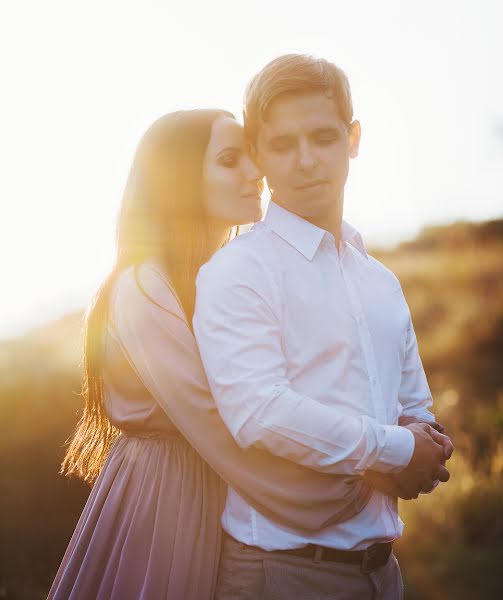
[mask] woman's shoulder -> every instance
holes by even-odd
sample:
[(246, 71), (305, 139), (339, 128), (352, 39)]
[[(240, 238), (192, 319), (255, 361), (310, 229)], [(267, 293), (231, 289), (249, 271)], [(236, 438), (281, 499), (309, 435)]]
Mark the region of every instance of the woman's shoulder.
[(131, 314), (132, 313), (139, 317), (143, 315), (161, 310), (186, 321), (184, 313), (176, 293), (167, 273), (158, 265), (152, 262), (146, 262), (139, 265), (133, 265), (126, 268), (117, 277), (111, 297), (111, 306), (112, 314), (116, 316), (118, 312)]

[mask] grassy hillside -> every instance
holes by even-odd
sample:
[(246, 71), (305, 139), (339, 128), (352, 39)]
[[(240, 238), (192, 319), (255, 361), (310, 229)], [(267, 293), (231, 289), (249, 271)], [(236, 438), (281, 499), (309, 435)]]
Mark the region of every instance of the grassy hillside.
[[(480, 224), (460, 223), (446, 227), (427, 228), (417, 239), (385, 252), (376, 250), (371, 252), (398, 275), (410, 306), (425, 368), (432, 388), (438, 420), (444, 423), (456, 446), (450, 483), (414, 502), (401, 502), (401, 512), (407, 528), (396, 550), (406, 578), (408, 599), (469, 599), (503, 596), (503, 585), (500, 573), (503, 553), (503, 220)], [(81, 315), (72, 315), (21, 338), (0, 342), (0, 599), (44, 598), (90, 489), (76, 480), (67, 481), (57, 474), (64, 451), (64, 442), (74, 428), (81, 405), (79, 356)]]
[(449, 227), (427, 228), (419, 238), (392, 251), (373, 253), (398, 275), (411, 310), (423, 361), (433, 394), (437, 419), (445, 424), (456, 445), (456, 452), (450, 463), (452, 480), (431, 495), (420, 497), (416, 502), (401, 502), (401, 515), (406, 524), (404, 537), (398, 545), (397, 552), (406, 577), (409, 599), (470, 599), (503, 597), (503, 579), (500, 574), (503, 561), (503, 220), (479, 224), (458, 223)]

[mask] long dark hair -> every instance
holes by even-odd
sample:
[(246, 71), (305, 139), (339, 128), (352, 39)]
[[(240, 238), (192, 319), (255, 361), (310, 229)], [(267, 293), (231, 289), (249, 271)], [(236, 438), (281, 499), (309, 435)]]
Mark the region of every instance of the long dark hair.
[(195, 297), (195, 279), (200, 266), (209, 258), (208, 235), (208, 224), (203, 205), (202, 174), (204, 158), (215, 119), (221, 116), (234, 117), (231, 113), (217, 109), (183, 111), (167, 114), (155, 122), (147, 131), (141, 140), (134, 158), (123, 196), (117, 227), (116, 244), (116, 258), (113, 268), (98, 290), (85, 316), (83, 361), (84, 371), (83, 392), (85, 407), (61, 467), (61, 473), (78, 476), (91, 483), (97, 478), (112, 444), (120, 432), (110, 423), (105, 410), (105, 393), (102, 376), (104, 332), (107, 324), (110, 295), (119, 274), (126, 268), (153, 258), (159, 261), (168, 273), (189, 322), (193, 316)]

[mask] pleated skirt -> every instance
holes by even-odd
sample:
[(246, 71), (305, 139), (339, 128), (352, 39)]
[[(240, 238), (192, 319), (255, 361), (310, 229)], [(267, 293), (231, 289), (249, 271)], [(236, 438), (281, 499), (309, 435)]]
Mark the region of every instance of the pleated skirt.
[(214, 594), (221, 546), (220, 518), (225, 504), (226, 486), (184, 438), (154, 439), (121, 435), (113, 446), (102, 471), (92, 490), (60, 566), (48, 596), (49, 600), (153, 600), (157, 599), (180, 600), (211, 600)]

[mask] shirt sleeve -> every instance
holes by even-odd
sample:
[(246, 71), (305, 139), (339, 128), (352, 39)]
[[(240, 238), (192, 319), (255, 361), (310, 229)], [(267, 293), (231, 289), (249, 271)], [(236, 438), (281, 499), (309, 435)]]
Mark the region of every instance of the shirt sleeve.
[(243, 450), (235, 441), (222, 421), (211, 394), (195, 340), (182, 309), (167, 280), (153, 267), (145, 266), (138, 270), (138, 278), (148, 297), (142, 292), (131, 269), (123, 273), (118, 280), (111, 302), (110, 327), (113, 336), (143, 385), (189, 442), (210, 466), (251, 505), (262, 514), (287, 526), (316, 531), (327, 524), (346, 519), (354, 514), (353, 508), (361, 493), (361, 483), (345, 478), (341, 479), (303, 468), (298, 465), (256, 449)]
[(399, 401), (402, 407), (402, 415), (415, 417), (422, 422), (435, 421), (435, 415), (428, 409), (432, 406), (433, 402), (426, 376), (419, 353), (417, 340), (412, 321), (409, 312), (409, 323), (406, 336), (406, 346), (399, 393)]
[(354, 417), (344, 413), (336, 407), (325, 405), (293, 390), (287, 375), (287, 364), (282, 348), (280, 313), (281, 297), (271, 272), (253, 253), (234, 252), (232, 245), (219, 252), (198, 274), (194, 330), (213, 396), (223, 419), (238, 444), (244, 448), (254, 446), (313, 469), (330, 473), (360, 474), (369, 469), (385, 472), (399, 471), (407, 465), (412, 455), (414, 444), (413, 434), (404, 428), (379, 424), (367, 416)]

